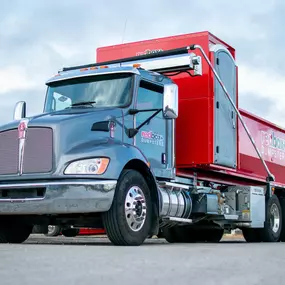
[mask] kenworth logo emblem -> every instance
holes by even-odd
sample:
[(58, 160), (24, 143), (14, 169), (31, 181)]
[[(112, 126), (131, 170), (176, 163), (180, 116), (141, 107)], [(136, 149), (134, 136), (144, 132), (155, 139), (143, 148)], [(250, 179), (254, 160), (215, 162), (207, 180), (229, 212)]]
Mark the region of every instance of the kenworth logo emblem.
[(29, 120), (27, 119), (22, 119), (18, 126), (19, 150), (18, 156), (19, 158), (18, 170), (18, 174), (21, 175), (22, 175), (23, 171), (23, 166), (24, 148), (25, 144), (26, 136), (28, 125)]
[(25, 121), (21, 121), (18, 127), (18, 138), (21, 139), (25, 139), (27, 127), (27, 122)]

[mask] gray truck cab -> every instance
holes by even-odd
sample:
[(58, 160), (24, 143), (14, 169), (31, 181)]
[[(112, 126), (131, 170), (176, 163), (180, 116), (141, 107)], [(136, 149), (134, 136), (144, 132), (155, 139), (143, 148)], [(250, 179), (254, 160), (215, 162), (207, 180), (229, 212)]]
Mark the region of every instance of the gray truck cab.
[(0, 242), (22, 242), (28, 238), (34, 225), (56, 224), (70, 226), (96, 226), (101, 222), (113, 244), (137, 245), (142, 243), (146, 237), (156, 233), (158, 228), (158, 217), (161, 206), (159, 193), (156, 183), (157, 178), (171, 178), (175, 176), (174, 161), (174, 121), (178, 114), (178, 87), (167, 77), (155, 72), (132, 66), (105, 67), (78, 68), (60, 72), (46, 82), (47, 90), (43, 113), (32, 117), (26, 117), (26, 102), (18, 102), (15, 107), (14, 121), (0, 128), (0, 139), (2, 147), (0, 151), (1, 162), (0, 171), (0, 219), (2, 223), (0, 230)]
[[(99, 69), (80, 70), (61, 72), (59, 76), (54, 77), (47, 82), (47, 94), (45, 103), (44, 112), (60, 117), (68, 114), (77, 115), (75, 121), (71, 120), (72, 126), (69, 131), (74, 134), (74, 138), (77, 142), (79, 138), (83, 141), (90, 142), (95, 139), (104, 137), (121, 144), (133, 146), (133, 154), (126, 155), (120, 161), (120, 166), (108, 171), (108, 176), (117, 179), (121, 172), (121, 167), (134, 157), (151, 164), (154, 175), (161, 177), (173, 177), (173, 162), (171, 151), (167, 151), (167, 147), (171, 147), (172, 121), (170, 123), (166, 120), (168, 115), (163, 111), (163, 104), (169, 104), (164, 97), (165, 91), (169, 93), (176, 86), (169, 78), (157, 73), (131, 67), (111, 68), (105, 68)], [(122, 150), (118, 150), (113, 154), (119, 158)], [(72, 139), (72, 134), (64, 134), (64, 136)], [(86, 150), (86, 145), (80, 150), (80, 154)], [(136, 131), (138, 127), (146, 121), (148, 122)], [(61, 145), (64, 149), (69, 147)], [(70, 140), (67, 144), (72, 145)], [(170, 141), (166, 142), (168, 137)]]

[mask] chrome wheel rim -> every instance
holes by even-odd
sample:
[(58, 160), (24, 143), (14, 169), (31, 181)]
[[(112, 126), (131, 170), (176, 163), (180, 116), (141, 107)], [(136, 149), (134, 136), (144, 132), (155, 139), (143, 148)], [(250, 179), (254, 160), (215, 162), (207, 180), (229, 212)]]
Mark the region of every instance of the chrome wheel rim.
[(49, 225), (48, 228), (48, 233), (52, 233), (55, 229), (55, 226), (51, 225)]
[(280, 214), (278, 208), (276, 204), (273, 204), (270, 209), (270, 224), (271, 228), (274, 233), (277, 233), (280, 227)]
[(128, 190), (125, 201), (125, 215), (127, 222), (128, 225), (131, 230), (135, 232), (140, 231), (143, 226), (145, 222), (147, 210), (145, 198), (143, 191), (137, 186), (133, 186)]

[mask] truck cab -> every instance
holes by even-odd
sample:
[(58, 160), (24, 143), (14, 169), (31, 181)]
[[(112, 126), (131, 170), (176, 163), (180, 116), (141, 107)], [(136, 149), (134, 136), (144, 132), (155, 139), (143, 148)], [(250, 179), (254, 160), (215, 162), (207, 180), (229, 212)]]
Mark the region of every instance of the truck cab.
[[(77, 145), (79, 139), (82, 143), (104, 138), (122, 145), (134, 146), (134, 157), (151, 164), (155, 176), (172, 177), (173, 161), (172, 156), (168, 157), (166, 147), (171, 147), (172, 141), (172, 124), (168, 124), (167, 115), (163, 110), (164, 99), (165, 87), (167, 92), (176, 85), (166, 76), (140, 68), (128, 67), (117, 68), (105, 66), (96, 70), (85, 68), (61, 73), (47, 82), (47, 93), (44, 110), (44, 114), (50, 114), (54, 117), (59, 117), (61, 121), (63, 117), (72, 115), (74, 119), (65, 121), (72, 124), (70, 130), (64, 125), (62, 132), (71, 132), (70, 134), (64, 133), (63, 137), (69, 137), (66, 146), (60, 145), (63, 149), (60, 153), (61, 158), (64, 150), (69, 152), (69, 147), (76, 143), (77, 151), (82, 152)], [(121, 170), (120, 166), (115, 172), (117, 179)], [(148, 121), (137, 131), (137, 127), (146, 121)], [(107, 173), (113, 178), (114, 173)], [(118, 158), (121, 154), (115, 154)], [(83, 150), (86, 151), (86, 145)], [(155, 116), (148, 120), (153, 115)]]
[[(130, 202), (127, 203), (130, 214), (126, 219), (135, 233), (144, 222), (145, 195), (154, 195), (154, 203), (148, 202), (147, 208), (153, 208), (153, 213), (158, 211), (158, 203), (157, 192), (150, 192), (150, 188), (155, 186), (155, 177), (170, 177), (174, 175), (173, 168), (174, 160), (172, 152), (167, 150), (173, 148), (173, 121), (177, 116), (177, 86), (167, 77), (156, 72), (148, 71), (134, 65), (130, 66), (111, 67), (105, 66), (78, 68), (60, 72), (46, 82), (47, 90), (43, 113), (30, 118), (26, 117), (25, 102), (18, 102), (15, 107), (14, 121), (0, 128), (0, 140), (4, 148), (0, 149), (1, 164), (0, 171), (1, 187), (0, 198), (0, 219), (4, 222), (2, 242), (22, 242), (28, 237), (34, 225), (51, 224), (89, 226), (102, 225), (102, 214), (105, 220), (111, 219), (106, 216), (114, 202), (115, 190), (120, 185), (137, 181), (137, 187), (128, 189)], [(156, 226), (151, 215), (147, 215), (148, 229), (145, 233), (144, 238), (151, 233), (150, 228)], [(17, 236), (10, 238), (11, 225), (18, 229)], [(85, 220), (82, 215), (88, 216)], [(131, 236), (128, 242), (132, 243)]]

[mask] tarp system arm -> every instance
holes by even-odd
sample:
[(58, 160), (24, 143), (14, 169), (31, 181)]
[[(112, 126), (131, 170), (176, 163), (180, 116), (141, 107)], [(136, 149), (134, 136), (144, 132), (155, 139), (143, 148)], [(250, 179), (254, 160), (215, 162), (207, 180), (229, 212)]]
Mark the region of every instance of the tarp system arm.
[(214, 68), (206, 54), (203, 49), (200, 45), (190, 45), (192, 46), (188, 46), (189, 50), (194, 50), (199, 49), (217, 79), (223, 90), (226, 96), (230, 102), (236, 113), (245, 130), (261, 161), (267, 173), (267, 181), (274, 181), (275, 179), (274, 175), (271, 173), (266, 163), (257, 147), (257, 146), (244, 121), (240, 113), (232, 99), (229, 94), (225, 86)]

